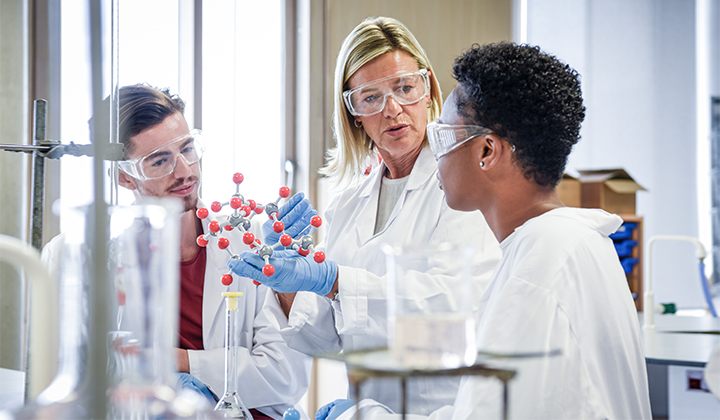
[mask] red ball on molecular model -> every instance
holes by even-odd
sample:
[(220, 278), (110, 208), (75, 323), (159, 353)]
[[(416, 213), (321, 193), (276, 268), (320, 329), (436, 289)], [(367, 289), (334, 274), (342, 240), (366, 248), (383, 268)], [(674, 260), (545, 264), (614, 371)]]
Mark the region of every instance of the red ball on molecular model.
[(273, 223), (273, 230), (277, 233), (281, 233), (284, 229), (285, 227), (283, 222), (277, 221)]
[(215, 233), (219, 232), (220, 228), (219, 224), (217, 221), (213, 221), (209, 224), (208, 228), (211, 232)]
[(233, 181), (235, 184), (239, 184), (243, 182), (244, 178), (244, 176), (240, 173), (238, 172), (233, 175)]
[(218, 239), (218, 247), (223, 250), (227, 248), (228, 247), (230, 243), (228, 239), (223, 237)]
[(196, 214), (199, 219), (205, 219), (209, 214), (208, 210), (205, 208), (199, 208), (198, 210), (197, 208)]
[(196, 241), (199, 246), (204, 247), (210, 242), (204, 238), (203, 235), (199, 235)]
[(263, 268), (263, 274), (268, 277), (272, 276), (274, 274), (275, 270), (274, 266), (273, 266), (269, 264), (265, 264)]
[(212, 211), (217, 213), (218, 212), (222, 209), (222, 205), (219, 201), (215, 201), (211, 203), (211, 207)]
[(251, 210), (255, 210), (257, 206), (257, 204), (254, 200), (250, 199), (248, 199), (248, 206), (249, 206)]
[(298, 253), (302, 256), (307, 256), (309, 254), (310, 250), (308, 249), (298, 248)]
[(282, 245), (286, 247), (291, 245), (292, 243), (292, 238), (290, 235), (286, 234), (285, 234), (280, 237), (280, 241)]
[(225, 274), (222, 276), (222, 280), (221, 280), (223, 285), (228, 286), (232, 284), (233, 280), (232, 275), (230, 274)]
[(311, 218), (311, 225), (317, 228), (321, 226), (322, 225), (322, 221), (321, 217), (317, 216), (315, 216)]
[(243, 204), (242, 200), (238, 197), (234, 197), (230, 200), (230, 204), (231, 208), (235, 209), (239, 209)]
[(279, 191), (279, 195), (283, 198), (287, 198), (288, 197), (290, 193), (290, 189), (288, 187), (284, 186), (282, 187), (281, 187)]
[(325, 256), (324, 252), (320, 251), (316, 251), (313, 258), (317, 263), (321, 263), (325, 260)]
[(243, 236), (243, 242), (248, 245), (252, 244), (253, 243), (255, 239), (254, 234), (250, 233), (251, 232), (246, 232)]
[(119, 288), (116, 292), (116, 297), (118, 305), (123, 306), (121, 305), (125, 305), (126, 301), (126, 294), (123, 290), (119, 290)]

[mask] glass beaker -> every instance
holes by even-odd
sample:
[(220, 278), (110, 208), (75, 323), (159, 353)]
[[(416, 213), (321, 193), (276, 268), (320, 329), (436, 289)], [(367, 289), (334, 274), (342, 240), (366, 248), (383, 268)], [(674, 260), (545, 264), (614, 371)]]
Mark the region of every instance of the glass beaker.
[(474, 251), (473, 247), (461, 248), (448, 243), (434, 245), (417, 245), (395, 246), (385, 245), (383, 249), (386, 255), (388, 294), (388, 337), (390, 354), (402, 366), (415, 369), (431, 369), (452, 368), (471, 365), (475, 362), (477, 354), (475, 337), (476, 329), (473, 307), (474, 292), (471, 269)]
[(176, 390), (177, 376), (173, 365), (172, 350), (177, 347), (179, 316), (179, 225), (181, 209), (179, 201), (158, 198), (130, 206), (113, 206), (110, 211), (110, 257), (115, 267), (114, 283), (118, 298), (118, 330), (108, 334), (108, 374), (112, 377), (109, 393), (110, 418), (135, 419), (205, 418), (213, 409), (200, 398), (188, 401), (192, 397)]
[[(52, 381), (37, 397), (34, 401), (29, 402), (13, 415), (17, 419), (54, 418), (88, 418), (86, 393), (84, 391), (84, 382), (86, 378), (88, 346), (88, 290), (92, 253), (86, 241), (89, 206), (81, 205), (68, 208), (65, 215), (67, 222), (74, 228), (72, 232), (55, 237), (43, 250), (42, 261), (52, 278), (58, 285), (58, 367), (56, 375)], [(57, 213), (61, 207), (55, 205), (53, 211)]]

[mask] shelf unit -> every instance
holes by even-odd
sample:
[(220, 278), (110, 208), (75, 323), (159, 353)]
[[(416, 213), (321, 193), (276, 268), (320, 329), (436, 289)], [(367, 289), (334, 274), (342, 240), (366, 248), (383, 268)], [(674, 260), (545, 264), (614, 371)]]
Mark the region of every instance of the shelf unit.
[(620, 257), (621, 261), (626, 258), (633, 258), (637, 260), (630, 272), (626, 272), (627, 282), (634, 299), (636, 308), (639, 312), (643, 310), (643, 251), (644, 247), (643, 236), (643, 217), (633, 214), (619, 214), (624, 223), (635, 223), (636, 227), (633, 231), (629, 239), (635, 241), (636, 243), (632, 250), (631, 254), (626, 257)]

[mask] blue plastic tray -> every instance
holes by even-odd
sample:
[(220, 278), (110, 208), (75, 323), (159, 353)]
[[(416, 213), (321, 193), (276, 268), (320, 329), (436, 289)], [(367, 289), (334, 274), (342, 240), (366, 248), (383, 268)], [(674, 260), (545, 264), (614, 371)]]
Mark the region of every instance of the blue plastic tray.
[(610, 238), (614, 240), (619, 240), (628, 239), (632, 237), (633, 231), (637, 226), (637, 222), (626, 222), (620, 226), (616, 232), (610, 235)]

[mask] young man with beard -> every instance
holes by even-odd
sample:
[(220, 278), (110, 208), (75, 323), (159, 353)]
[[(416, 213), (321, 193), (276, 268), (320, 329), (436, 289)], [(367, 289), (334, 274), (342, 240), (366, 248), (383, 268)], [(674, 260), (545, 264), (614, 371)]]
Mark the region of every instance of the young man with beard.
[[(182, 201), (184, 208), (180, 223), (180, 303), (179, 348), (174, 349), (173, 360), (177, 371), (189, 375), (181, 375), (184, 385), (195, 387), (212, 399), (211, 391), (220, 396), (224, 390), (224, 362), (225, 306), (221, 292), (230, 291), (243, 292), (238, 322), (242, 330), (236, 342), (240, 345), (237, 375), (238, 393), (256, 419), (271, 418), (280, 419), (286, 409), (298, 402), (308, 388), (311, 358), (290, 349), (262, 310), (267, 287), (254, 285), (250, 279), (236, 278), (230, 286), (224, 286), (220, 279), (227, 271), (228, 253), (214, 246), (200, 247), (196, 241), (198, 236), (207, 232), (212, 216), (201, 220), (196, 215), (196, 208), (204, 207), (198, 196), (201, 181), (200, 162), (204, 149), (201, 131), (190, 129), (183, 115), (184, 103), (177, 95), (146, 85), (123, 86), (119, 91), (119, 137), (125, 148), (125, 160), (119, 163), (119, 185), (133, 191), (138, 201), (148, 197), (170, 197)], [(297, 194), (278, 213), (290, 232), (297, 215), (304, 220), (316, 214), (307, 201)], [(227, 232), (231, 242), (241, 243), (241, 234), (235, 230)]]

